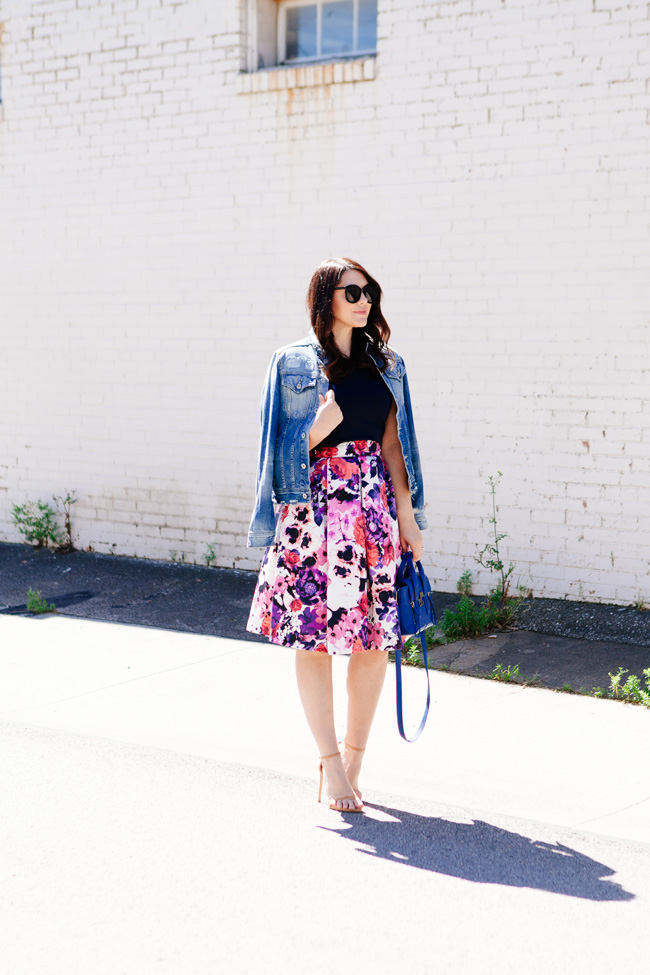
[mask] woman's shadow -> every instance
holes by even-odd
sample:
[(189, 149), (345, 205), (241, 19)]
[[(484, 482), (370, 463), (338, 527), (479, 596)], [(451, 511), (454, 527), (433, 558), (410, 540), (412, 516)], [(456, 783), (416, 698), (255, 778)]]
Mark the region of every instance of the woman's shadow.
[(367, 808), (376, 810), (392, 818), (388, 820), (344, 814), (345, 824), (339, 829), (321, 827), (360, 844), (359, 852), (417, 868), (481, 883), (533, 888), (595, 901), (629, 901), (636, 896), (607, 878), (615, 873), (613, 869), (560, 843), (542, 842), (477, 819), (468, 824), (432, 817), (423, 816), (384, 806), (366, 803)]

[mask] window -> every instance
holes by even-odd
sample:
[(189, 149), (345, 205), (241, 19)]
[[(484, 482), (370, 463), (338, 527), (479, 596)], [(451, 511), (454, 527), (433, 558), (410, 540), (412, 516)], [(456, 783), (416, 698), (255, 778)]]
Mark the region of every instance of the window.
[(278, 64), (306, 63), (372, 54), (376, 53), (377, 27), (377, 0), (300, 0), (283, 0), (279, 6), (278, 15)]
[(247, 43), (242, 48), (241, 69), (237, 77), (237, 89), (240, 94), (373, 80), (376, 75), (377, 31), (377, 0), (241, 0), (242, 28)]

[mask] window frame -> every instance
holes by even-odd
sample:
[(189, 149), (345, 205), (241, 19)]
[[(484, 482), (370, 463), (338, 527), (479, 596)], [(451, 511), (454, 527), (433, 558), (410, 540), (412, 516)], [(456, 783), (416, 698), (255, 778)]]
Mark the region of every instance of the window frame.
[(320, 52), (322, 45), (322, 9), (325, 4), (333, 0), (280, 0), (278, 6), (276, 63), (277, 67), (288, 67), (327, 63), (358, 58), (364, 58), (376, 56), (377, 50), (377, 43), (373, 49), (357, 50), (358, 36), (358, 26), (359, 0), (353, 0), (353, 51), (342, 53), (318, 54), (311, 57), (284, 59), (286, 52), (286, 22), (288, 10), (303, 7), (315, 6), (317, 10), (317, 48)]

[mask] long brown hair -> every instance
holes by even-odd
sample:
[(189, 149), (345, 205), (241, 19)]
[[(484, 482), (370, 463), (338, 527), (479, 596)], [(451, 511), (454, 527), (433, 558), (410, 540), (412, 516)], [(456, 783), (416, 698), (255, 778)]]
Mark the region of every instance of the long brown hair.
[[(351, 259), (338, 257), (322, 262), (312, 276), (307, 293), (307, 307), (313, 330), (329, 361), (324, 370), (330, 381), (340, 380), (355, 368), (374, 370), (374, 365), (366, 353), (366, 343), (381, 363), (380, 368), (384, 372), (392, 357), (387, 345), (391, 331), (380, 309), (381, 289), (377, 281), (357, 262)], [(332, 330), (333, 321), (332, 304), (334, 290), (346, 270), (357, 270), (366, 277), (368, 283), (376, 286), (380, 297), (376, 302), (372, 302), (367, 322), (363, 329), (355, 328), (352, 333), (351, 347), (349, 359), (341, 354), (335, 342)]]

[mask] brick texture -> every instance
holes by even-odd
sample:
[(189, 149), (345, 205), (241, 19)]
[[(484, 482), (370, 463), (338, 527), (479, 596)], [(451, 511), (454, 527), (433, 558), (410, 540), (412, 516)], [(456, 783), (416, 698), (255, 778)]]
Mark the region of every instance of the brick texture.
[(477, 592), (486, 592), (493, 579), (472, 558), (491, 535), (488, 476), (503, 472), (497, 495), (503, 556), (516, 563), (515, 576), (537, 595), (622, 603), (650, 597), (648, 578), (650, 206), (649, 196), (650, 28), (647, 3), (597, 0), (379, 0), (377, 58), (372, 68), (280, 69), (245, 78), (248, 0), (42, 0), (13, 0), (0, 27), (1, 334), (4, 364), (0, 408), (0, 540), (18, 540), (10, 505), (72, 491), (75, 543), (98, 551), (202, 562), (212, 544), (218, 565), (256, 569), (263, 550), (246, 548), (245, 537), (253, 501), (261, 384), (272, 350), (308, 332), (303, 296), (316, 263), (340, 253), (360, 259), (382, 283), (393, 344), (406, 358), (423, 461), (427, 518), (425, 562), (436, 587), (452, 591), (462, 570), (474, 570)]

